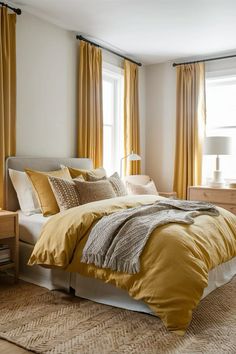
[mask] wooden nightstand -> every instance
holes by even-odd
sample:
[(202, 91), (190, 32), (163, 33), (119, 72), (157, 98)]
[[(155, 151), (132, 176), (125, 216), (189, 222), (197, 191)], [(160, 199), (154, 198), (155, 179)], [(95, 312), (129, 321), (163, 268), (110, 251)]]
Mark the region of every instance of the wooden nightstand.
[(10, 269), (14, 269), (15, 281), (17, 281), (18, 277), (19, 269), (19, 234), (18, 215), (17, 213), (8, 211), (0, 210), (0, 244), (8, 245), (10, 249), (11, 260), (4, 264), (0, 264), (0, 271), (4, 271)]
[(192, 186), (188, 188), (188, 199), (190, 200), (194, 200), (210, 202), (221, 207), (226, 209), (230, 211), (234, 214), (236, 214), (236, 189), (232, 188), (214, 188), (202, 186)]

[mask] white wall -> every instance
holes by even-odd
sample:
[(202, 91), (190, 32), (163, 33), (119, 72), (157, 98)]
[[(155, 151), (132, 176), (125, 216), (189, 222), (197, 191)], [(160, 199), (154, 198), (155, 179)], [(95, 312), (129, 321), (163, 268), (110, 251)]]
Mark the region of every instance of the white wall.
[(146, 173), (152, 177), (160, 191), (171, 191), (172, 189), (173, 169), (175, 145), (175, 87), (176, 85), (175, 70), (170, 62), (161, 64), (148, 66), (146, 68)]
[[(223, 71), (231, 71), (235, 73), (236, 65), (236, 58), (232, 58), (230, 59), (225, 59), (223, 60), (206, 62), (205, 69), (206, 67), (206, 76), (210, 76), (213, 72), (214, 77), (217, 72), (219, 72), (219, 73)], [(220, 57), (220, 54), (219, 55)]]
[[(155, 181), (159, 189), (163, 191), (171, 191), (173, 183), (174, 163), (175, 156), (176, 108), (176, 69), (172, 67), (172, 62), (165, 62), (167, 63), (152, 65), (146, 67), (146, 171)], [(235, 72), (236, 66), (236, 58), (225, 60), (206, 62), (206, 76), (214, 75), (218, 72), (226, 71)]]
[(76, 144), (76, 60), (78, 43), (75, 39), (75, 35), (72, 32), (66, 31), (28, 14), (24, 11), (22, 15), (17, 17), (17, 155), (46, 156), (51, 156), (60, 157), (75, 156)]

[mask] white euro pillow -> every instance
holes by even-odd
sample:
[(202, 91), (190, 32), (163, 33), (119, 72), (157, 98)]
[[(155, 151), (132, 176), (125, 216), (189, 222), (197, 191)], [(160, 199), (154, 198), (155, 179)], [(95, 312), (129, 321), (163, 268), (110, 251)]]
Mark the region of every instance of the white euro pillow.
[(30, 215), (38, 213), (42, 213), (41, 212), (40, 206), (33, 188), (32, 184), (30, 180), (25, 172), (9, 169), (9, 174), (13, 185), (17, 195), (21, 211), (26, 215)]

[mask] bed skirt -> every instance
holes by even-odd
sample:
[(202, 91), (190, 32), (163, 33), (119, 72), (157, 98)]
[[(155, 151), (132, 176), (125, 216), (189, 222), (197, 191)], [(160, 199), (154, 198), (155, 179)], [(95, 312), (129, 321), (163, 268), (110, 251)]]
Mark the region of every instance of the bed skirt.
[[(28, 266), (27, 263), (34, 246), (20, 241), (20, 279), (46, 288), (50, 290), (61, 289), (69, 292), (71, 288), (74, 289), (76, 296), (88, 299), (92, 301), (126, 309), (136, 311), (152, 314), (151, 310), (144, 302), (135, 300), (129, 296), (127, 292), (112, 285), (104, 283), (101, 280), (85, 277), (77, 273), (71, 273), (56, 269), (49, 269), (36, 265), (32, 266)], [(209, 272), (208, 286), (205, 288), (202, 299), (214, 290), (230, 281), (236, 273), (236, 256), (233, 259), (218, 266)]]

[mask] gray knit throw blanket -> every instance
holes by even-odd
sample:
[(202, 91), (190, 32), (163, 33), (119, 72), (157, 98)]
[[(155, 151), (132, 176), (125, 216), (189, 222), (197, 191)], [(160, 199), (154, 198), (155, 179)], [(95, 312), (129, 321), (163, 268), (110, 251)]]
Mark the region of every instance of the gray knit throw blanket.
[(179, 223), (190, 224), (194, 223), (194, 217), (202, 214), (206, 214), (212, 216), (218, 216), (220, 212), (211, 204), (202, 202), (175, 200), (170, 199), (155, 202), (154, 204), (128, 209), (105, 216), (97, 222), (91, 231), (81, 257), (81, 262), (95, 265), (101, 268), (109, 268), (115, 271), (133, 274), (138, 273), (140, 269), (140, 256), (153, 230), (162, 225), (170, 223)]

